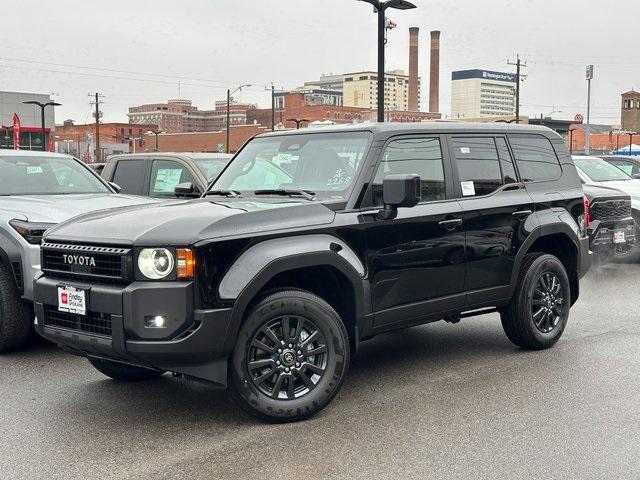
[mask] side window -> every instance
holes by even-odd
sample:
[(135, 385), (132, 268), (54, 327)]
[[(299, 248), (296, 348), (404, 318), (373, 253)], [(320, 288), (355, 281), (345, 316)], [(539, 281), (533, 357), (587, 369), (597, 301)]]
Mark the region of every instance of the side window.
[(385, 176), (393, 174), (416, 174), (421, 176), (421, 190), (422, 202), (428, 202), (446, 199), (443, 159), (440, 141), (438, 138), (409, 138), (392, 141), (387, 147), (377, 170), (372, 185), (370, 186), (371, 194), (368, 198), (372, 199), (372, 206), (383, 206), (383, 181)]
[(463, 196), (480, 196), (492, 193), (503, 185), (501, 168), (495, 141), (492, 137), (469, 137), (465, 138), (455, 137), (453, 141), (454, 153), (459, 174)]
[(195, 179), (183, 164), (170, 160), (154, 160), (150, 180), (150, 196), (161, 197), (173, 197), (175, 188), (178, 184), (190, 182), (195, 185)]
[(495, 139), (498, 151), (504, 184), (509, 184), (518, 182), (514, 164), (505, 139), (500, 137)]
[(614, 165), (623, 171), (630, 176), (633, 175), (634, 171), (633, 164), (622, 161), (614, 160), (616, 161), (610, 162)]
[(547, 138), (539, 135), (510, 135), (509, 139), (522, 181), (526, 182), (543, 181), (550, 181), (558, 179), (561, 175), (561, 168), (558, 159), (551, 143)]
[(146, 195), (146, 190), (144, 184), (147, 164), (145, 160), (121, 160), (116, 163), (115, 170), (112, 181), (122, 188), (121, 193), (139, 195)]

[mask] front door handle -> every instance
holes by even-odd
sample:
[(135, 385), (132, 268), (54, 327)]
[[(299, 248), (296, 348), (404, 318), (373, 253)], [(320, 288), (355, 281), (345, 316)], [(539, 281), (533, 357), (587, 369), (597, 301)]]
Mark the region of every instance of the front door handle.
[(533, 214), (532, 210), (524, 210), (520, 211), (517, 211), (512, 214), (512, 216), (518, 219), (523, 220), (527, 218), (531, 215)]
[(455, 218), (457, 219), (452, 219), (441, 221), (438, 223), (439, 225), (447, 230), (451, 231), (458, 227), (462, 225), (463, 221), (459, 218)]

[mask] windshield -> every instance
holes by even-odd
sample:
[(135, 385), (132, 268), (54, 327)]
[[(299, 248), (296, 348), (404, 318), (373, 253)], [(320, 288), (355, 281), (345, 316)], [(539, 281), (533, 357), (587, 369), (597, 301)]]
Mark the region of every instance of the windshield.
[(3, 156), (0, 152), (0, 195), (32, 195), (41, 194), (46, 195), (63, 194), (112, 193), (106, 186), (78, 161), (72, 158), (36, 156), (32, 157), (14, 156)]
[(335, 133), (301, 134), (271, 137), (257, 138), (248, 143), (242, 151), (238, 153), (231, 164), (214, 183), (212, 190), (233, 190), (241, 192), (253, 192), (261, 190), (275, 190), (280, 189), (309, 191), (320, 197), (328, 199), (346, 199), (346, 195), (355, 177), (367, 149), (372, 134), (367, 132)]
[(224, 167), (229, 161), (229, 159), (211, 158), (204, 158), (200, 159), (195, 159), (194, 162), (196, 166), (204, 175), (208, 181), (214, 180), (220, 173)]
[(618, 181), (631, 180), (631, 177), (618, 168), (601, 159), (587, 158), (575, 158), (573, 163), (592, 181), (597, 182)]

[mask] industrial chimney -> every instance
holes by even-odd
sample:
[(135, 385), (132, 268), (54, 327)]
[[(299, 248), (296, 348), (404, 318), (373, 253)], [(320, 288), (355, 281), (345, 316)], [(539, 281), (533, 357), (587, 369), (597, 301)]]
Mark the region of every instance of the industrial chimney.
[(430, 38), (431, 36), (430, 59), (430, 82), (429, 105), (429, 113), (439, 113), (439, 87), (440, 65), (440, 31), (431, 31)]
[(412, 112), (418, 112), (420, 109), (419, 94), (418, 66), (419, 60), (419, 27), (411, 27), (409, 30), (409, 74), (408, 97), (408, 110)]

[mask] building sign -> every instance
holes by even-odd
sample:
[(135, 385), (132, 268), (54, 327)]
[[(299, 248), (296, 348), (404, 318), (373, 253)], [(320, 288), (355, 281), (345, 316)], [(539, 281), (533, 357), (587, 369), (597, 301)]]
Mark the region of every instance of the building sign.
[(579, 113), (575, 115), (574, 120), (575, 122), (579, 123), (583, 123), (584, 121), (584, 116), (581, 114)]
[(592, 80), (594, 77), (594, 65), (588, 65), (586, 68), (586, 80)]
[(517, 75), (512, 73), (490, 71), (476, 69), (472, 70), (456, 71), (452, 72), (452, 80), (479, 79), (483, 79), (507, 82), (516, 83), (517, 79)]

